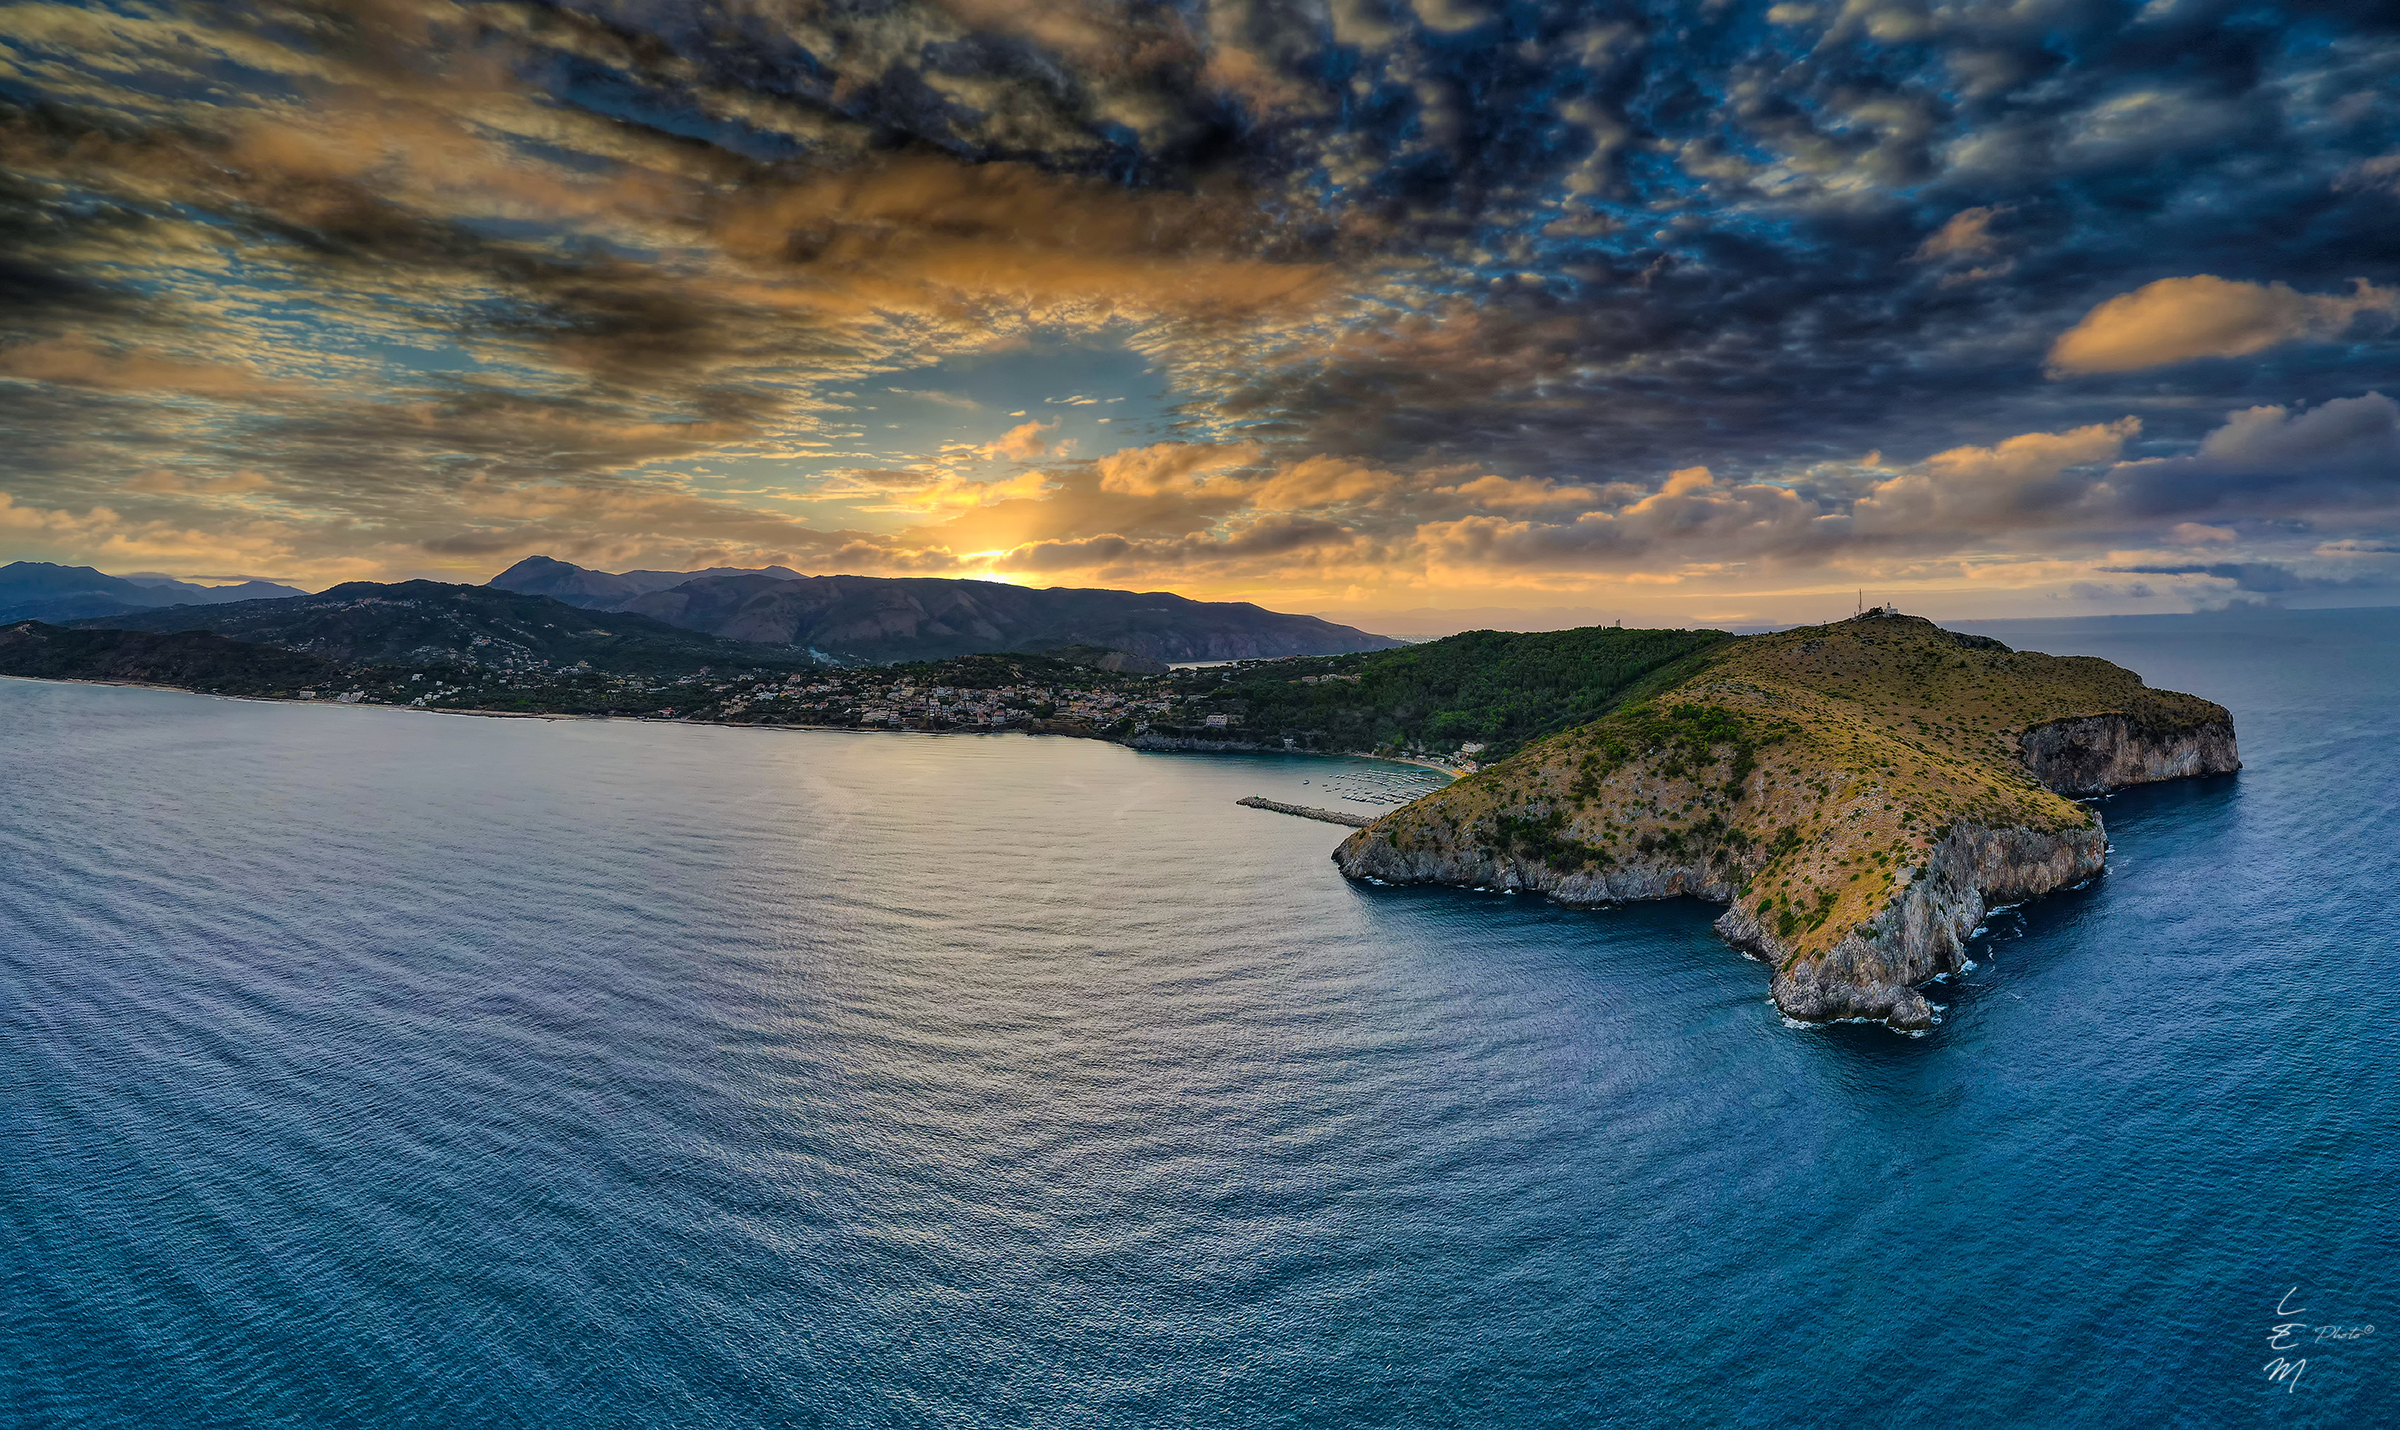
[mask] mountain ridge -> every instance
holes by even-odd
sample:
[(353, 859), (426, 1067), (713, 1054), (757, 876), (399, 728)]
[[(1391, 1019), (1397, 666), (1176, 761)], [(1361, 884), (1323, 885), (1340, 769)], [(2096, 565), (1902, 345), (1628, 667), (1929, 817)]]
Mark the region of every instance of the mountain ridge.
[(0, 566), (0, 622), (30, 619), (54, 622), (187, 605), (214, 605), (254, 600), (281, 599), (308, 594), (295, 587), (255, 579), (234, 585), (213, 587), (157, 575), (113, 576), (88, 566), (68, 566), (45, 562), (17, 561)]
[(395, 583), (351, 582), (299, 597), (131, 612), (65, 623), (71, 628), (170, 632), (198, 630), (350, 664), (438, 660), (501, 668), (549, 669), (596, 665), (624, 672), (685, 672), (713, 666), (802, 670), (817, 666), (805, 653), (786, 648), (753, 645), (669, 626), (629, 612), (598, 613), (548, 597), (423, 580)]
[(591, 609), (628, 612), (719, 637), (819, 651), (831, 659), (880, 663), (992, 653), (1029, 653), (1066, 646), (1097, 646), (1159, 661), (1212, 661), (1340, 654), (1396, 648), (1406, 643), (1309, 616), (1274, 612), (1247, 602), (1203, 602), (1166, 592), (1132, 592), (1093, 588), (1027, 588), (999, 582), (933, 577), (808, 576), (783, 568), (695, 573), (672, 587), (654, 584), (660, 573), (598, 573), (547, 557), (530, 557), (491, 579), (495, 590), (537, 590)]

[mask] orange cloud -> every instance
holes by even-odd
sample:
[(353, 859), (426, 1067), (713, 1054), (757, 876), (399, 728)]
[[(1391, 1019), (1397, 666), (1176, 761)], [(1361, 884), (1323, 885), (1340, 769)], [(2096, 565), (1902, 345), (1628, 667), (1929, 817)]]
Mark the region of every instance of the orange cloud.
[(1376, 497), (1400, 489), (1404, 480), (1399, 474), (1342, 457), (1319, 455), (1282, 466), (1248, 495), (1251, 505), (1264, 510), (1289, 511), (1330, 507)]
[(1125, 449), (1102, 458), (1095, 464), (1101, 491), (1122, 495), (1150, 497), (1173, 495), (1230, 494), (1242, 491), (1246, 485), (1237, 474), (1261, 460), (1265, 450), (1254, 443), (1215, 444), (1171, 442)]
[(975, 449), (984, 457), (1029, 461), (1042, 456), (1049, 450), (1042, 434), (1054, 430), (1058, 425), (1056, 421), (1043, 422), (1038, 420), (1024, 423), (1010, 429), (1000, 437)]
[(295, 396), (308, 391), (303, 385), (272, 381), (246, 365), (192, 361), (140, 347), (107, 351), (85, 339), (73, 337), (21, 345), (0, 352), (0, 376), (117, 392), (163, 392), (220, 400), (248, 401)]
[(2053, 375), (2132, 371), (2196, 358), (2241, 356), (2300, 339), (2336, 337), (2361, 315), (2400, 315), (2400, 289), (2378, 289), (2361, 278), (2348, 296), (2301, 294), (2287, 285), (2236, 282), (2205, 274), (2157, 281), (2099, 304), (2054, 343), (2048, 358)]
[(136, 473), (122, 484), (123, 490), (147, 494), (211, 496), (240, 494), (270, 489), (274, 484), (261, 473), (246, 468), (221, 477), (210, 477), (163, 468), (153, 468)]
[(2075, 506), (2104, 497), (2088, 483), (2067, 480), (2070, 471), (2115, 461), (2142, 426), (2138, 418), (2128, 417), (2109, 424), (2092, 424), (2061, 433), (2030, 433), (2012, 437), (1990, 447), (1964, 446), (1937, 453), (1912, 469), (1880, 482), (1855, 504), (1854, 519), (1861, 532), (1881, 534), (1943, 530), (1959, 531), (2066, 524), (2076, 515)]

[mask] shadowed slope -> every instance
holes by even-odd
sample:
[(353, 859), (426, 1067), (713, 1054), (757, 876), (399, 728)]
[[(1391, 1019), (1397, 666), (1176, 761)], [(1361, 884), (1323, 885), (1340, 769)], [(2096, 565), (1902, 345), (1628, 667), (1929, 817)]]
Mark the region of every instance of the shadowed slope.
[(313, 596), (115, 615), (79, 624), (148, 631), (205, 630), (349, 663), (457, 661), (480, 665), (571, 666), (581, 663), (623, 672), (687, 672), (706, 667), (812, 668), (802, 652), (746, 644), (680, 629), (627, 612), (604, 615), (546, 597), (427, 581), (386, 584), (349, 582)]
[(693, 573), (670, 585), (658, 584), (662, 573), (638, 572), (616, 577), (544, 558), (530, 558), (492, 580), (496, 589), (542, 592), (595, 609), (625, 611), (725, 638), (813, 649), (845, 661), (894, 662), (997, 652), (1027, 652), (1081, 645), (1123, 651), (1158, 661), (1211, 661), (1336, 654), (1394, 648), (1402, 643), (1310, 616), (1273, 612), (1246, 602), (1202, 602), (1169, 593), (1067, 588), (1032, 589), (994, 581), (923, 577), (801, 576), (784, 568)]

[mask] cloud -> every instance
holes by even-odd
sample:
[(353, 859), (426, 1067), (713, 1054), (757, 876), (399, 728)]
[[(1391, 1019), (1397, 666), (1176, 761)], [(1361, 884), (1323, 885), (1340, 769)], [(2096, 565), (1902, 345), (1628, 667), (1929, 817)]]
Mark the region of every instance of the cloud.
[(201, 496), (233, 496), (271, 490), (275, 484), (261, 473), (245, 469), (222, 475), (203, 475), (181, 472), (165, 468), (154, 468), (131, 475), (123, 483), (124, 491), (149, 494)]
[(887, 391), (897, 394), (916, 398), (942, 406), (964, 411), (980, 411), (980, 404), (972, 399), (963, 396), (940, 391), (894, 387), (887, 387)]
[[(9, 19), (10, 92), (0, 112), (0, 486), (24, 548), (93, 560), (147, 540), (218, 569), (465, 575), (528, 549), (640, 566), (789, 558), (877, 572), (986, 570), (993, 550), (1060, 572), (1330, 603), (1349, 590), (1543, 589), (1556, 608), (1603, 580), (1728, 592), (1705, 610), (1770, 610), (1757, 582), (2084, 580), (2094, 554), (2168, 539), (2248, 561), (2276, 540), (2379, 542), (2391, 534), (2394, 382), (2391, 138), (2361, 99), (2400, 81), (2400, 53), (2365, 8), (2311, 10), (2312, 44), (2196, 6), (1818, 4), (1730, 7), (1703, 32), (1560, 0), (1144, 7), (992, 1), (477, 8), (469, 26), (445, 0), (261, 8), (161, 0), (137, 8), (20, 7)], [(997, 439), (955, 393), (1122, 395), (1138, 376), (1159, 441), (1081, 462), (1023, 410)], [(902, 456), (863, 407), (895, 387), (920, 400)], [(953, 385), (950, 364), (1025, 365), (1020, 385)]]
[(2098, 305), (2055, 341), (2048, 358), (2051, 369), (2060, 374), (2125, 372), (2204, 357), (2243, 356), (2291, 341), (2337, 338), (2360, 316), (2390, 318), (2400, 313), (2400, 289), (2378, 288), (2360, 278), (2349, 295), (2305, 295), (2280, 282), (2268, 285), (2230, 281), (2204, 274), (2186, 278), (2162, 279)]
[(1995, 253), (1999, 245), (1989, 230), (1993, 220), (2005, 211), (1988, 206), (1979, 206), (1959, 211), (1919, 245), (1913, 256), (1920, 261), (1981, 258)]
[(1041, 457), (1050, 450), (1042, 435), (1057, 428), (1055, 422), (1032, 421), (1014, 426), (998, 438), (977, 449), (986, 458), (1002, 458), (1019, 461), (1028, 461)]
[(2308, 572), (2280, 562), (2220, 562), (2204, 563), (2118, 566), (2100, 568), (2111, 572), (2201, 579), (2229, 584), (2234, 591), (2270, 597), (2310, 592), (2393, 588), (2400, 585), (2400, 570), (2373, 572)]
[(2146, 582), (2134, 582), (2121, 585), (2086, 582), (2074, 582), (2067, 587), (2067, 594), (2076, 599), (2090, 601), (2106, 601), (2120, 599), (2148, 600), (2156, 596), (2155, 589)]
[(0, 377), (121, 393), (161, 393), (228, 401), (250, 402), (303, 395), (302, 385), (269, 380), (247, 364), (191, 360), (140, 347), (109, 352), (81, 336), (73, 336), (23, 344), (0, 351)]
[(1171, 442), (1125, 449), (1100, 459), (1095, 466), (1100, 491), (1135, 497), (1233, 495), (1247, 491), (1246, 472), (1262, 458), (1264, 450), (1254, 443), (1218, 444)]
[(2357, 161), (2343, 169), (2333, 184), (2337, 191), (2377, 191), (2400, 194), (2400, 150)]
[(2059, 433), (2024, 433), (1989, 447), (1964, 446), (1934, 454), (1916, 467), (1875, 484), (1857, 503), (1856, 522), (1862, 532), (1876, 533), (1992, 531), (2066, 525), (2090, 519), (2096, 473), (2121, 455), (2125, 443), (2141, 431), (2140, 420), (2129, 417)]
[(1312, 510), (1338, 507), (1383, 495), (1401, 487), (1406, 480), (1399, 474), (1339, 456), (1317, 455), (1280, 466), (1248, 495), (1252, 505), (1263, 510), (1282, 511)]
[(2272, 404), (2233, 412), (2188, 455), (2125, 463), (2110, 473), (2109, 482), (2125, 512), (2147, 516), (2194, 515), (2313, 516), (2338, 519), (2345, 513), (2385, 513), (2400, 509), (2400, 403), (2373, 392), (2298, 410)]
[(1592, 487), (1527, 477), (1509, 478), (1486, 473), (1463, 482), (1433, 488), (1437, 495), (1457, 498), (1463, 503), (1484, 511), (1541, 510), (1571, 514), (1596, 507), (1602, 500), (1602, 493)]
[(1355, 555), (1362, 538), (1338, 524), (1319, 520), (1272, 517), (1247, 523), (1220, 534), (1195, 533), (1169, 540), (1131, 539), (1112, 534), (1075, 540), (1030, 543), (1004, 553), (996, 564), (1006, 570), (1048, 574), (1074, 570), (1127, 571), (1175, 574), (1266, 562), (1287, 563), (1298, 556), (1320, 561), (1329, 555)]
[(2265, 593), (2282, 593), (2309, 588), (2312, 583), (2285, 566), (2271, 563), (2226, 563), (2107, 567), (2102, 569), (2117, 573), (2169, 576), (2199, 576), (2233, 583), (2240, 590)]

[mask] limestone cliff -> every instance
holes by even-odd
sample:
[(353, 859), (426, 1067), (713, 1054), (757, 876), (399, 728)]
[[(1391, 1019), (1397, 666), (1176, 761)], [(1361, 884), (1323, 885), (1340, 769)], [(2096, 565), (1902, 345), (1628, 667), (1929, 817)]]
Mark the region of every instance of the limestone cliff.
[(2231, 719), (2205, 720), (2186, 726), (2151, 729), (2127, 714), (2111, 713), (2056, 720), (2027, 729), (2019, 737), (2020, 753), (2032, 772), (2054, 791), (2075, 796), (2099, 794), (2126, 785), (2235, 770), (2240, 766)]
[(1687, 895), (1730, 905), (1716, 926), (1727, 941), (1770, 964), (1776, 1004), (1797, 1019), (1875, 1018), (1911, 1030), (1929, 1025), (1932, 1011), (1915, 985), (1961, 965), (1965, 943), (1988, 909), (2084, 881), (2101, 871), (2106, 844), (2097, 815), (2064, 796), (2239, 767), (2229, 714), (2210, 701), (2146, 688), (2135, 675), (2103, 661), (2023, 653), (1914, 618), (1875, 614), (1852, 621), (1732, 642), (1703, 670), (1663, 694), (1533, 745), (1511, 759), (1385, 816), (1345, 841), (1333, 856), (1348, 876), (1391, 882), (1529, 889), (1575, 905)]

